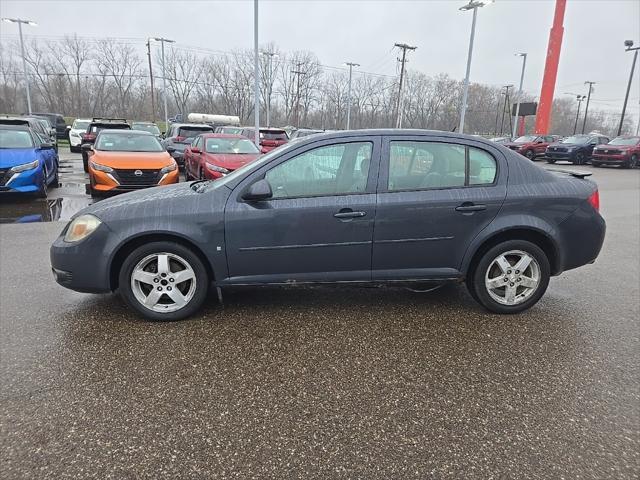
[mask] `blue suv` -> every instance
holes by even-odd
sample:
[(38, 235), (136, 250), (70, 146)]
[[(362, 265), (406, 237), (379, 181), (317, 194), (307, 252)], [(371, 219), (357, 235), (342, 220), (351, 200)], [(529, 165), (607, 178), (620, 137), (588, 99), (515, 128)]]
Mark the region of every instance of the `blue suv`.
[(26, 126), (20, 125), (0, 125), (0, 192), (33, 193), (46, 198), (48, 186), (58, 187), (58, 171), (59, 159), (53, 145)]

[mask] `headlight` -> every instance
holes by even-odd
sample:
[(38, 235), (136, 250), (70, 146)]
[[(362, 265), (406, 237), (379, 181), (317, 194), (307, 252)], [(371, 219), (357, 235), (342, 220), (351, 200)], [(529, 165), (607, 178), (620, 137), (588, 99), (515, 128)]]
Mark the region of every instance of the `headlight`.
[(160, 173), (163, 174), (169, 173), (170, 172), (176, 170), (177, 166), (176, 162), (172, 163), (172, 164), (161, 169)]
[(96, 163), (96, 162), (91, 161), (90, 164), (93, 169), (99, 171), (107, 173), (112, 173), (114, 170), (110, 167)]
[(74, 219), (68, 226), (64, 239), (65, 242), (77, 242), (87, 237), (97, 229), (102, 222), (96, 217), (89, 214), (85, 214)]
[(14, 173), (18, 173), (36, 168), (37, 168), (39, 164), (39, 159), (38, 161), (37, 159), (32, 162), (15, 166), (10, 169), (10, 172)]
[(229, 170), (225, 169), (225, 168), (208, 163), (206, 163), (206, 165), (209, 170), (224, 174), (228, 174), (229, 172)]

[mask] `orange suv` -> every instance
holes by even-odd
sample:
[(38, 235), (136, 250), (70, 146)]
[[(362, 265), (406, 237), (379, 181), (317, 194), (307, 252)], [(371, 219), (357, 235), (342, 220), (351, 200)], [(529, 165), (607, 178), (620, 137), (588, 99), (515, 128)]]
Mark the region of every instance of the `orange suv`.
[(125, 130), (103, 130), (99, 134), (94, 145), (89, 152), (88, 165), (90, 181), (90, 193), (95, 196), (100, 194), (121, 192), (150, 187), (178, 183), (179, 177), (177, 164), (154, 135), (148, 132)]

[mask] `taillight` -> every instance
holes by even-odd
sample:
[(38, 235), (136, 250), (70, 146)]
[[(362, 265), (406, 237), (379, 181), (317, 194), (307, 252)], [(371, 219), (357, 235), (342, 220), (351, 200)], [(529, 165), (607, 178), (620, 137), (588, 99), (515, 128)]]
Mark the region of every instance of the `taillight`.
[(598, 190), (596, 190), (589, 196), (588, 201), (591, 205), (596, 211), (599, 211), (600, 203)]

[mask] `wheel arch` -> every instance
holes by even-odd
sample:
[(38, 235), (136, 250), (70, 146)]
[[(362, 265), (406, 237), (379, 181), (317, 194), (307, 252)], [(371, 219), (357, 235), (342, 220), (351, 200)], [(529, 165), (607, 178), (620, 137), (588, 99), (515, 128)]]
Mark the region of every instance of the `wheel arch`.
[(162, 241), (171, 241), (177, 243), (190, 250), (199, 257), (206, 269), (210, 281), (215, 281), (215, 275), (214, 270), (208, 258), (201, 249), (192, 241), (178, 234), (162, 232), (144, 234), (129, 238), (119, 246), (112, 258), (109, 265), (109, 282), (111, 290), (114, 291), (118, 288), (119, 274), (121, 268), (127, 256), (137, 248), (148, 243)]
[(562, 259), (556, 242), (545, 232), (534, 227), (528, 226), (519, 226), (494, 232), (483, 239), (467, 257), (466, 265), (463, 265), (463, 271), (467, 277), (473, 273), (482, 256), (490, 249), (499, 244), (509, 240), (522, 240), (531, 242), (541, 248), (545, 253), (549, 261), (551, 271), (551, 275), (556, 275), (561, 272)]

